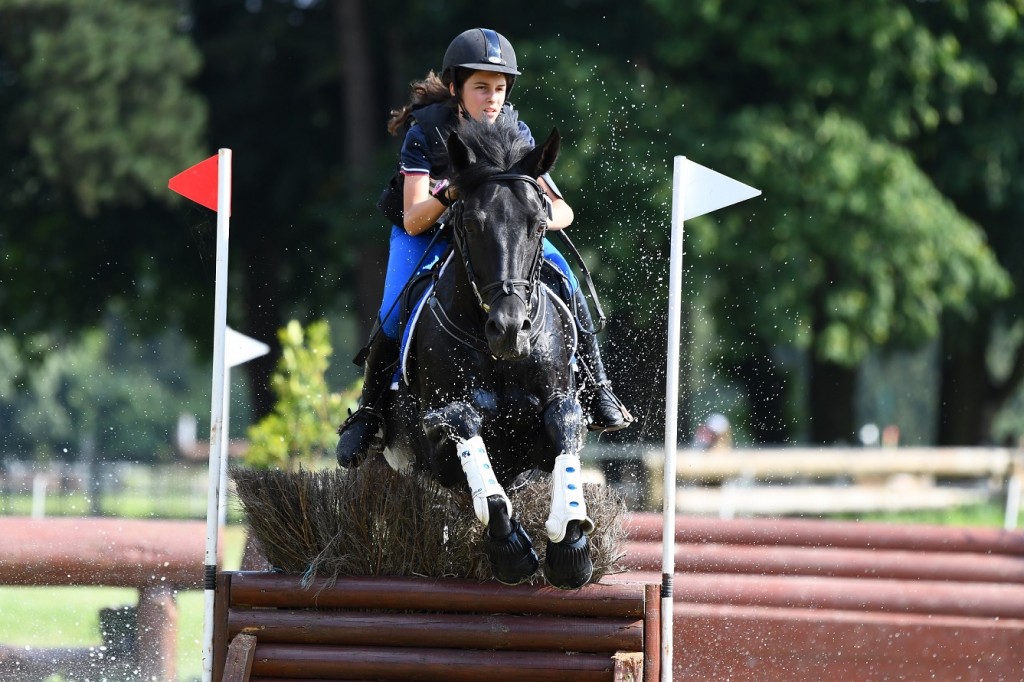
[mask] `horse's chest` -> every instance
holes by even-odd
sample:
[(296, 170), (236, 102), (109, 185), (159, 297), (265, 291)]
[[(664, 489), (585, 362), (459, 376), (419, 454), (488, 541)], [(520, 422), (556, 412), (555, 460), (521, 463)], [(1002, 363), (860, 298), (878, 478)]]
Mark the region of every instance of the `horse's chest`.
[(545, 368), (537, 363), (528, 360), (515, 363), (464, 363), (451, 365), (447, 371), (435, 372), (422, 388), (424, 396), (432, 403), (467, 401), (483, 412), (492, 416), (525, 413), (538, 414), (556, 389)]

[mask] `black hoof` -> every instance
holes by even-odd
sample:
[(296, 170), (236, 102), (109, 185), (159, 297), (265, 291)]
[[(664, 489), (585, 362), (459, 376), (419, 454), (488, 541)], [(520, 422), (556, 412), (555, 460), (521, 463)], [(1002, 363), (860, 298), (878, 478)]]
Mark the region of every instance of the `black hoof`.
[(549, 584), (562, 589), (578, 589), (589, 581), (593, 573), (593, 568), (587, 536), (580, 531), (578, 521), (571, 521), (568, 525), (566, 538), (557, 544), (548, 540), (544, 573)]
[(491, 536), (489, 532), (485, 530), (486, 553), (495, 579), (503, 583), (511, 585), (518, 584), (528, 579), (535, 574), (539, 566), (539, 560), (533, 548), (532, 542), (528, 534), (516, 520), (512, 519), (511, 524), (512, 530), (506, 538), (498, 539)]

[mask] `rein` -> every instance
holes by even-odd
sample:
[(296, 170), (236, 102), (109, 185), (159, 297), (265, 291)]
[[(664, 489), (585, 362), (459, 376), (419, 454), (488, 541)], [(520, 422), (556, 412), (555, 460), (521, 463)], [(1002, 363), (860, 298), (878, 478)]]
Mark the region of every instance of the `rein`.
[[(537, 242), (537, 250), (530, 268), (527, 279), (512, 278), (493, 282), (480, 286), (471, 262), (463, 218), (464, 203), (460, 199), (452, 207), (453, 240), (462, 257), (464, 268), (478, 306), (484, 313), (488, 313), (493, 303), (499, 295), (517, 295), (526, 305), (531, 322), (531, 341), (539, 337), (543, 325), (538, 323), (546, 311), (546, 298), (540, 291), (540, 275), (543, 258), (543, 238), (547, 231), (547, 223)], [(429, 309), (441, 328), (452, 338), (464, 345), (480, 352), (489, 353), (488, 344), (482, 337), (457, 325), (448, 315), (437, 298), (435, 289), (427, 303)], [(499, 173), (488, 178), (483, 182), (515, 181), (524, 182), (532, 186), (542, 198), (547, 198), (539, 183), (531, 176), (515, 173)], [(435, 282), (443, 269), (439, 268), (435, 273)], [(524, 291), (521, 297), (517, 292), (517, 287)], [(484, 295), (494, 292), (486, 301)]]

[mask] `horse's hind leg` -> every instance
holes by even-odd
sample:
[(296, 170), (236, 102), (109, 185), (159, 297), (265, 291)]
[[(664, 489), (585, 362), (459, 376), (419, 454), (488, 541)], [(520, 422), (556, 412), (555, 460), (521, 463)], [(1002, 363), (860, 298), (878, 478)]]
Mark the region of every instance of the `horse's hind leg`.
[(502, 583), (515, 584), (525, 581), (537, 571), (539, 561), (528, 534), (512, 516), (511, 503), (493, 471), (480, 431), (480, 417), (472, 407), (465, 403), (456, 403), (427, 413), (424, 418), (424, 428), (436, 455), (443, 453), (448, 441), (455, 446), (457, 457), (472, 495), (475, 515), (488, 528), (485, 532), (485, 547), (493, 575)]
[(559, 447), (561, 453), (556, 457), (552, 471), (551, 511), (545, 525), (549, 538), (546, 555), (545, 576), (550, 584), (565, 589), (579, 588), (590, 580), (593, 568), (587, 536), (594, 530), (593, 521), (588, 517), (584, 498), (579, 453), (585, 433), (582, 411), (577, 401), (568, 397), (560, 397), (550, 403), (544, 414), (545, 426), (553, 443)]

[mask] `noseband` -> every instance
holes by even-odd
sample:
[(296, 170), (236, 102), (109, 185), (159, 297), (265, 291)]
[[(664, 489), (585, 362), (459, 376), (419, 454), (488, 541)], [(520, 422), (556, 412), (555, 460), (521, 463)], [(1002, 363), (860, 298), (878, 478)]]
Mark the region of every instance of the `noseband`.
[[(466, 274), (479, 306), (485, 313), (489, 312), (492, 304), (500, 296), (518, 295), (529, 311), (539, 282), (541, 265), (543, 257), (543, 237), (547, 230), (546, 222), (537, 243), (537, 248), (528, 275), (528, 279), (512, 279), (499, 280), (480, 286), (470, 258), (463, 214), (463, 201), (458, 201), (454, 225), (454, 238), (456, 245), (462, 256)], [(515, 173), (500, 173), (486, 179), (484, 183), (508, 181), (525, 182), (536, 190), (542, 201), (547, 198), (538, 181), (528, 175)], [(523, 295), (518, 294), (517, 289), (522, 289)]]

